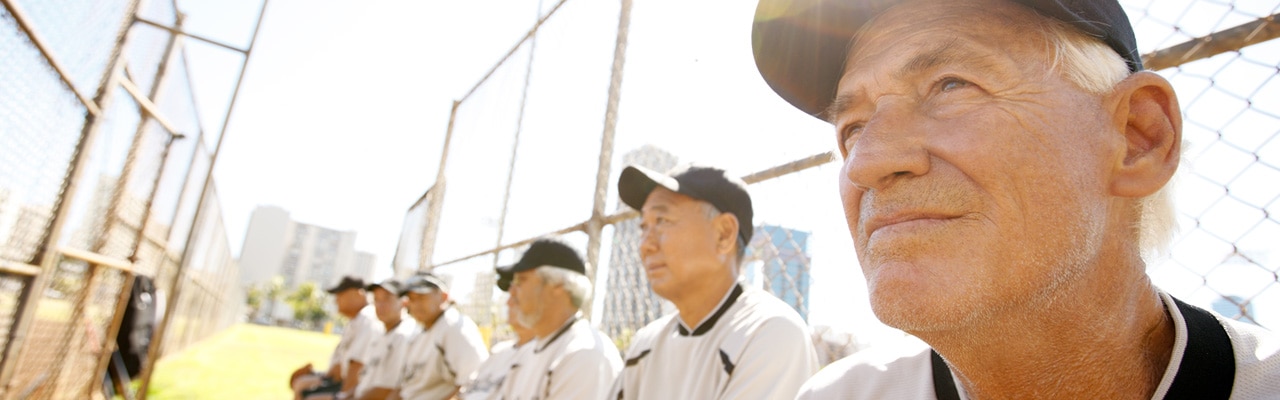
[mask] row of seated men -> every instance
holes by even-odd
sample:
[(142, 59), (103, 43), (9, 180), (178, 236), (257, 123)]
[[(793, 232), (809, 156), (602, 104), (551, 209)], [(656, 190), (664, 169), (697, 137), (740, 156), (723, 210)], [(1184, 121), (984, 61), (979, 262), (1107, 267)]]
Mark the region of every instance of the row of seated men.
[(370, 285), (348, 277), (331, 289), (340, 311), (350, 319), (327, 373), (317, 373), (306, 366), (290, 379), (298, 399), (486, 399), (791, 398), (819, 366), (804, 320), (790, 307), (768, 293), (738, 283), (739, 263), (753, 233), (751, 201), (744, 182), (717, 168), (692, 166), (663, 174), (638, 167), (627, 167), (618, 183), (624, 202), (643, 211), (640, 253), (652, 291), (675, 304), (678, 312), (658, 319), (636, 333), (625, 356), (606, 335), (593, 328), (580, 311), (593, 292), (580, 252), (553, 238), (534, 240), (516, 264), (497, 268), (499, 288), (508, 292), (508, 319), (518, 338), (487, 351), (476, 325), (453, 306), (446, 283), (432, 273), (420, 273), (400, 282), (393, 279)]

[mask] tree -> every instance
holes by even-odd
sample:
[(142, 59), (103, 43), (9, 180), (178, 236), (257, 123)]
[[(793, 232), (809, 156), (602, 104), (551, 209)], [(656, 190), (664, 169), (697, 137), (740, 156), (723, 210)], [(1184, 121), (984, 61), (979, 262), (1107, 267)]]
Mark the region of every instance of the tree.
[(262, 288), (255, 284), (247, 287), (246, 290), (246, 304), (248, 308), (250, 317), (258, 315), (258, 314), (262, 307), (265, 294)]
[(309, 328), (319, 326), (328, 317), (328, 313), (323, 307), (325, 299), (324, 294), (316, 286), (314, 282), (306, 282), (299, 285), (286, 299), (288, 303), (293, 309), (295, 320), (302, 322)]
[(281, 300), (285, 293), (284, 278), (281, 276), (274, 276), (268, 284), (265, 290), (266, 298), (268, 302), (268, 310), (267, 315), (269, 319), (274, 321), (275, 317), (274, 315), (276, 303)]

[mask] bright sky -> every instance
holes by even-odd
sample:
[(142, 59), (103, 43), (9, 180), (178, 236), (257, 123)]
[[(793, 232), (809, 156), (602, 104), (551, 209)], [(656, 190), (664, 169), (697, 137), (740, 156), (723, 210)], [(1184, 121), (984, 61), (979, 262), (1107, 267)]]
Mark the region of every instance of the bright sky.
[[(256, 205), (276, 205), (289, 210), (296, 221), (358, 232), (356, 249), (376, 253), (379, 275), (387, 276), (406, 209), (434, 182), (452, 100), (462, 97), (527, 30), (552, 1), (504, 0), (429, 2), (406, 0), (272, 0), (215, 174), (233, 252), (238, 254), (250, 213)], [(768, 89), (753, 66), (749, 35), (753, 0), (635, 0), (614, 157), (648, 143), (666, 149), (681, 159), (715, 165), (745, 174), (832, 149), (831, 127), (791, 108)], [(534, 84), (530, 87), (504, 243), (582, 222), (589, 216), (618, 7), (615, 1), (571, 0), (546, 26), (535, 53)], [(437, 262), (493, 247), (500, 199), (511, 151), (510, 142), (521, 87), (506, 82), (524, 73), (519, 61), (493, 77), (496, 89), (482, 89), (462, 107), (449, 165), (450, 187)], [(864, 340), (893, 334), (872, 319), (835, 188), (834, 164), (810, 172), (753, 187), (758, 221), (810, 230), (815, 276), (811, 322), (854, 330)], [(181, 0), (189, 31), (245, 47), (248, 42), (260, 0)], [(240, 56), (191, 42), (190, 55), (206, 128), (216, 132), (239, 67)], [(1164, 16), (1153, 14), (1144, 19), (1154, 33), (1139, 37), (1145, 51), (1185, 40), (1158, 25)], [(606, 209), (613, 211), (616, 195), (612, 192)], [(514, 59), (525, 60), (529, 53), (518, 52)], [(613, 180), (622, 167), (614, 162)]]

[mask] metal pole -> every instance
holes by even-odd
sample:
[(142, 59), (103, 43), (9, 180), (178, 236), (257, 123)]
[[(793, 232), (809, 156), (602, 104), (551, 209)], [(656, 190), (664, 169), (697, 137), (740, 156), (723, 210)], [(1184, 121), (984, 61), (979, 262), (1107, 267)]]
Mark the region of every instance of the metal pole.
[[(593, 289), (597, 279), (598, 265), (605, 209), (617, 120), (617, 113), (621, 90), (629, 28), (632, 0), (622, 0), (609, 89), (599, 159), (599, 164), (591, 218), (587, 222), (588, 245), (586, 250), (587, 266), (587, 275), (591, 280)], [(583, 314), (589, 318), (592, 314), (592, 302), (583, 305)]]
[[(205, 176), (203, 185), (192, 220), (191, 229), (182, 252), (182, 260), (178, 266), (171, 283), (168, 303), (175, 305), (180, 304), (181, 285), (185, 270), (190, 262), (191, 250), (196, 234), (202, 223), (201, 218), (205, 210), (209, 190), (212, 185), (212, 177), (221, 148), (224, 143), (230, 120), (233, 115), (251, 56), (259, 34), (269, 2), (269, 0), (263, 0), (258, 19), (254, 28), (249, 46), (244, 52), (244, 57), (236, 85), (214, 150), (210, 158), (209, 168)], [(160, 345), (163, 340), (166, 329), (171, 322), (176, 308), (172, 306), (167, 308), (160, 324), (157, 328), (148, 351), (147, 365), (143, 370), (139, 392), (139, 399), (145, 400), (149, 382), (160, 352)]]
[(1181, 65), (1230, 51), (1236, 51), (1252, 45), (1280, 37), (1280, 22), (1276, 21), (1280, 14), (1275, 14), (1231, 28), (1144, 55), (1144, 65), (1151, 70), (1158, 70)]
[[(89, 99), (86, 95), (77, 89), (67, 73), (65, 67), (54, 57), (47, 44), (32, 26), (24, 11), (12, 0), (0, 0), (4, 6), (14, 18), (20, 29), (27, 35), (31, 42), (44, 57), (49, 66), (57, 73), (60, 79), (76, 96), (92, 116), (96, 116), (101, 114), (102, 107), (99, 106), (100, 102)], [(132, 14), (132, 10), (136, 9), (138, 2), (134, 0), (130, 5), (128, 14)], [(117, 53), (124, 37), (119, 35), (117, 43)]]
[[(0, 367), (0, 397), (8, 397), (14, 383), (13, 379), (27, 350), (23, 345), (33, 326), (35, 311), (50, 281), (50, 276), (57, 265), (59, 258), (57, 247), (70, 210), (68, 203), (75, 198), (89, 158), (88, 153), (99, 135), (101, 122), (100, 113), (110, 104), (117, 74), (123, 67), (121, 50), (127, 38), (129, 27), (124, 18), (121, 23), (112, 53), (93, 101), (85, 103), (86, 111), (85, 122), (79, 142), (74, 151), (63, 185), (63, 191), (53, 209), (53, 216), (45, 233), (40, 251), (33, 257), (32, 264), (39, 266), (42, 272), (28, 281), (18, 301), (17, 318), (11, 327), (11, 337), (4, 349), (3, 363)], [(24, 29), (30, 39), (45, 54), (46, 59), (73, 92), (84, 102), (84, 96), (75, 89), (50, 53), (46, 52), (42, 41), (30, 30), (25, 18), (10, 0), (0, 0)], [(131, 0), (125, 11), (125, 16), (131, 18), (138, 8), (138, 0)]]
[(429, 191), (430, 203), (422, 243), (422, 248), (419, 256), (420, 260), (419, 271), (430, 271), (433, 267), (432, 261), (439, 221), (439, 216), (442, 209), (446, 184), (446, 168), (451, 139), (458, 111), (461, 101), (454, 101), (452, 106), (443, 146), (441, 152), (440, 166), (437, 171), (436, 182)]

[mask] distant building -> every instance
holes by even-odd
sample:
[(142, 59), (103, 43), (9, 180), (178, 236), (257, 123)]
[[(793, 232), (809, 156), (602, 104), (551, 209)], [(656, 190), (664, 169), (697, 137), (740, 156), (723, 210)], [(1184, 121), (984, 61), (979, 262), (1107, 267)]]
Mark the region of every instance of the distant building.
[[(615, 224), (610, 261), (610, 265), (604, 302), (601, 329), (611, 337), (617, 339), (628, 336), (663, 314), (665, 301), (652, 292), (640, 260), (639, 249), (640, 233), (639, 220), (632, 219)], [(661, 149), (647, 145), (622, 155), (622, 165), (638, 165), (658, 171), (667, 171), (677, 164), (677, 157)], [(629, 209), (620, 200), (615, 210)], [(665, 309), (673, 309), (668, 304)]]
[(282, 276), (286, 288), (294, 288), (302, 282), (312, 282), (321, 287), (331, 286), (346, 275), (354, 275), (367, 280), (371, 279), (375, 258), (371, 253), (355, 252), (354, 247), (356, 233), (351, 231), (341, 231), (293, 221), (284, 209), (272, 206), (260, 206), (253, 211), (239, 261), (242, 285), (264, 284), (276, 276)]
[(782, 300), (798, 312), (803, 319), (807, 321), (811, 278), (811, 258), (807, 250), (807, 241), (811, 233), (772, 225), (761, 225), (756, 228), (751, 241), (744, 256), (744, 281), (754, 286), (760, 287)]

